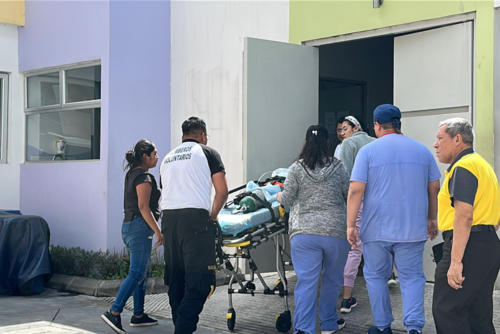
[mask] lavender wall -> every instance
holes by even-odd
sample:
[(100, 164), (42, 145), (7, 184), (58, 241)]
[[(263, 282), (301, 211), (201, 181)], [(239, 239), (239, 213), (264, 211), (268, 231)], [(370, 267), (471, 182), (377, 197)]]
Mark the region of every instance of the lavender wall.
[(109, 1), (73, 1), (67, 0), (55, 1), (31, 0), (26, 2), (26, 26), (19, 28), (19, 68), (21, 72), (29, 70), (40, 69), (46, 67), (56, 66), (97, 59), (107, 59), (108, 55), (109, 33)]
[[(42, 1), (36, 0), (26, 2), (26, 27), (20, 28), (19, 43), (20, 71), (25, 71), (98, 59), (102, 61), (101, 112), (101, 160), (94, 162), (27, 164), (21, 165), (21, 209), (23, 213), (40, 215), (47, 220), (51, 228), (53, 244), (82, 247), (88, 249), (122, 249), (121, 224), (123, 217), (123, 183), (124, 173), (122, 167), (125, 152), (139, 139), (147, 137), (157, 144), (160, 156), (166, 154), (170, 147), (170, 1)], [(153, 173), (158, 174), (156, 168)]]
[(109, 1), (45, 1), (31, 0), (26, 2), (26, 27), (19, 27), (19, 70), (24, 71), (99, 59), (102, 63), (101, 148), (101, 160), (92, 162), (42, 163), (21, 165), (21, 211), (25, 214), (40, 215), (46, 219), (51, 229), (51, 243), (69, 246), (78, 246), (88, 249), (105, 249), (107, 245), (107, 159), (108, 155), (107, 144), (108, 113), (109, 31)]
[[(110, 32), (109, 111), (109, 125), (108, 212), (108, 226), (107, 241), (109, 247), (122, 244), (120, 230), (122, 220), (123, 194), (123, 180), (124, 174), (122, 168), (125, 153), (140, 139), (148, 138), (156, 144), (160, 158), (170, 150), (170, 1), (119, 1), (110, 0)], [(158, 179), (158, 167), (151, 171)]]

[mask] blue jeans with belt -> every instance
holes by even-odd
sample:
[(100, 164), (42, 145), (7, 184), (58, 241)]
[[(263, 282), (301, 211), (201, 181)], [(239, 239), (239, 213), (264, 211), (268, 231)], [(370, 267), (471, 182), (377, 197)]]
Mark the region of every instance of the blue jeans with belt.
[(123, 222), (122, 229), (122, 238), (130, 253), (130, 269), (128, 275), (122, 284), (115, 300), (111, 308), (112, 311), (121, 313), (129, 297), (133, 294), (134, 304), (134, 315), (141, 316), (144, 312), (144, 301), (147, 282), (150, 272), (149, 262), (152, 249), (152, 241), (153, 231), (141, 216), (135, 216), (132, 221), (127, 222)]

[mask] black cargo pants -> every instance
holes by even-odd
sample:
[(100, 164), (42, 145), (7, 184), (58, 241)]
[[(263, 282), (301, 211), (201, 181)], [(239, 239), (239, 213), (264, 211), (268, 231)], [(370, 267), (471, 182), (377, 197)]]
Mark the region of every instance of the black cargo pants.
[(209, 218), (209, 214), (205, 209), (190, 209), (166, 210), (162, 211), (162, 231), (164, 238), (164, 250), (165, 270), (164, 281), (169, 287), (168, 295), (175, 327), (175, 334), (192, 334), (196, 329), (200, 314), (207, 299), (215, 289), (215, 273), (216, 265), (214, 225)]
[(472, 232), (470, 236), (462, 259), (463, 267), (462, 275), (465, 279), (461, 289), (455, 290), (449, 285), (447, 275), (451, 262), (451, 254), (453, 238), (446, 237), (443, 247), (443, 256), (436, 269), (432, 309), (437, 332), (439, 334), (495, 334), (493, 323), (493, 294), (494, 286), (500, 267), (500, 242), (496, 232)]

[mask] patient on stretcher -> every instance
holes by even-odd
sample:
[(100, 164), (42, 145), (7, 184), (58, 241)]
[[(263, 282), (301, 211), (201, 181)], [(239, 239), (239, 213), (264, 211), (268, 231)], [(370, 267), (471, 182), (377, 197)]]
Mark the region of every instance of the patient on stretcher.
[[(274, 212), (276, 217), (279, 215), (278, 210), (279, 204), (276, 200), (276, 194), (282, 190), (281, 184), (286, 176), (288, 170), (282, 168), (275, 171), (271, 177), (271, 180), (264, 185), (260, 186), (254, 181), (249, 181), (245, 188), (245, 192), (241, 195), (236, 196), (234, 203), (222, 209), (218, 217), (223, 234), (235, 236), (243, 232), (247, 232), (267, 222), (271, 221), (272, 217), (270, 210), (265, 206), (269, 206)], [(282, 182), (276, 182), (277, 178)]]

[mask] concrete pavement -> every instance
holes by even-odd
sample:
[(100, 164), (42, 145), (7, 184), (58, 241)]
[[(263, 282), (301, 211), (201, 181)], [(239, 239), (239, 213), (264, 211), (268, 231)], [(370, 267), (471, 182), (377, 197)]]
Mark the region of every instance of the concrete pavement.
[[(57, 292), (48, 288), (44, 293), (38, 296), (17, 297), (9, 296), (0, 296), (0, 333), (20, 333), (24, 334), (53, 333), (87, 333), (110, 334), (114, 333), (100, 318), (101, 314), (110, 307), (113, 298), (101, 298)], [(267, 333), (272, 334), (280, 333), (275, 329), (275, 316), (284, 311), (284, 299), (278, 296), (257, 294), (253, 297), (249, 295), (234, 295), (233, 301), (236, 312), (236, 325), (234, 333), (239, 334)], [(227, 286), (220, 286), (207, 302), (201, 315), (198, 334), (219, 334), (228, 332), (225, 316), (228, 308)], [(122, 315), (122, 321), (127, 332), (133, 334), (150, 333), (173, 333), (173, 326), (170, 319), (170, 313), (167, 294), (147, 295), (145, 309), (150, 314), (159, 318), (160, 325), (148, 328), (130, 328), (128, 322), (131, 316), (131, 300)], [(342, 315), (348, 325), (338, 334), (357, 334), (366, 333), (367, 328), (373, 324), (366, 287), (363, 277), (357, 277), (353, 295), (358, 299), (358, 305), (350, 314)], [(402, 305), (399, 287), (390, 288), (394, 319), (393, 332), (401, 334), (406, 332), (402, 323)], [(433, 285), (427, 283), (425, 297), (426, 318), (427, 323), (424, 329), (424, 334), (432, 334), (436, 333), (431, 314), (431, 305)], [(500, 308), (500, 291), (496, 290), (493, 297), (495, 314), (494, 321), (496, 328), (500, 331), (500, 319), (497, 315)], [(290, 310), (294, 310), (293, 290), (297, 280), (295, 273), (291, 272), (287, 275), (291, 291), (289, 300)], [(278, 278), (275, 273), (264, 277), (271, 287)], [(332, 296), (332, 301), (339, 307), (340, 299)], [(11, 328), (5, 326), (24, 324), (25, 327)], [(31, 326), (33, 328), (25, 328), (30, 323), (45, 321)], [(318, 318), (317, 333), (320, 333)], [(74, 327), (69, 330), (66, 326)], [(258, 289), (260, 284), (256, 283)]]
[[(236, 324), (234, 334), (251, 334), (255, 333), (272, 334), (278, 334), (275, 325), (275, 316), (284, 311), (284, 299), (278, 296), (257, 294), (253, 297), (249, 295), (233, 295), (233, 303), (236, 313)], [(342, 334), (364, 334), (373, 323), (366, 284), (364, 278), (360, 276), (356, 280), (353, 292), (358, 301), (358, 306), (349, 314), (340, 315), (346, 320), (346, 327), (337, 333)], [(228, 332), (225, 316), (228, 308), (227, 286), (217, 287), (213, 296), (208, 300), (200, 317), (200, 325), (221, 332)], [(406, 332), (403, 322), (401, 294), (398, 282), (398, 287), (389, 288), (393, 310), (394, 321), (392, 327), (394, 334), (402, 334)], [(146, 309), (149, 309), (151, 314), (161, 317), (170, 318), (170, 309), (168, 305), (168, 296), (166, 295), (147, 296)], [(433, 283), (426, 284), (425, 297), (426, 324), (424, 328), (424, 334), (435, 334), (436, 330), (433, 322), (431, 305), (432, 301)], [(495, 312), (494, 321), (497, 330), (500, 331), (500, 319), (497, 315), (500, 309), (500, 291), (496, 290), (493, 295)], [(289, 272), (287, 276), (290, 287), (289, 305), (291, 310), (294, 311), (293, 289), (298, 279), (293, 272)], [(266, 283), (272, 287), (279, 277), (275, 274), (265, 275)], [(320, 334), (320, 319), (317, 318), (316, 334)], [(332, 303), (336, 298), (336, 305), (339, 309), (341, 298), (332, 297)], [(107, 298), (107, 302), (112, 303), (112, 298)], [(262, 286), (256, 282), (257, 290)], [(132, 305), (129, 299), (129, 308)], [(235, 284), (232, 288), (237, 288)], [(292, 329), (289, 333), (293, 333)]]
[[(109, 304), (95, 297), (58, 292), (47, 288), (41, 295), (31, 296), (6, 296), (0, 295), (0, 333), (39, 334), (67, 334), (88, 334), (92, 333), (101, 334), (109, 334), (116, 333), (100, 319), (100, 315), (110, 308)], [(170, 320), (160, 320), (159, 325), (147, 328), (130, 328), (128, 323), (132, 315), (131, 311), (125, 310), (122, 314), (122, 323), (125, 330), (129, 333), (137, 334), (156, 333), (174, 333), (174, 327)], [(198, 333), (205, 334), (221, 334), (219, 332), (201, 327)], [(16, 326), (10, 328), (5, 326)]]

